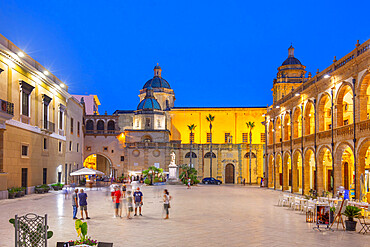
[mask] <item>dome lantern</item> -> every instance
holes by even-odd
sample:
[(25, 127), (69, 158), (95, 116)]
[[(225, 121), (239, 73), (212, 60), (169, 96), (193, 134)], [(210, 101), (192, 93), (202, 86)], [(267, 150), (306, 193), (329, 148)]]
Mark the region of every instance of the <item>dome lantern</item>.
[(161, 77), (161, 72), (162, 70), (158, 63), (157, 64), (154, 68), (154, 74), (155, 78), (156, 76)]

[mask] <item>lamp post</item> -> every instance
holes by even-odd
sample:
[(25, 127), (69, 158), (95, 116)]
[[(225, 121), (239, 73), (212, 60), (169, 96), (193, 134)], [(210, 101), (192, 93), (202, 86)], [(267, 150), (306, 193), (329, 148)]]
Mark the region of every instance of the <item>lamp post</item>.
[(332, 88), (331, 89), (331, 150), (332, 164), (332, 168), (331, 179), (333, 181), (333, 185), (331, 184), (331, 180), (330, 182), (330, 186), (332, 186), (331, 191), (332, 189), (333, 195), (334, 193), (334, 168), (335, 170), (334, 161), (334, 101), (333, 99), (334, 95), (334, 91), (335, 87), (334, 87)]

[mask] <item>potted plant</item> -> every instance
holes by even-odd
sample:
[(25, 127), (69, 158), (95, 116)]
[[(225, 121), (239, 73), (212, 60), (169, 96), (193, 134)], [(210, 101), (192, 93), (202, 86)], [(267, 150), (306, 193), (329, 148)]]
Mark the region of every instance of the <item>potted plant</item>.
[(43, 189), (42, 185), (37, 185), (39, 186), (35, 186), (35, 193), (42, 194), (40, 193), (44, 193), (44, 187)]
[(17, 187), (16, 189), (15, 187), (16, 193), (15, 197), (19, 198), (20, 197), (22, 196), (22, 189), (19, 187)]
[(45, 184), (44, 184), (42, 185), (41, 186), (41, 187), (44, 191), (44, 193), (48, 193), (50, 189), (49, 185)]
[(344, 215), (349, 219), (347, 220), (345, 220), (346, 230), (347, 231), (355, 231), (356, 229), (356, 227), (357, 221), (354, 221), (354, 218), (356, 218), (360, 216), (361, 214), (361, 209), (355, 206), (347, 206), (343, 214)]
[(62, 189), (64, 185), (60, 183), (56, 183), (51, 185), (54, 190), (59, 191), (57, 190), (62, 190)]
[(74, 246), (81, 246), (79, 247), (86, 246), (96, 246), (98, 242), (96, 241), (98, 240), (94, 240), (89, 237), (87, 237), (87, 229), (88, 231), (87, 223), (82, 221), (78, 219), (78, 220), (75, 221), (75, 228), (80, 239), (75, 241), (74, 242)]
[(15, 188), (9, 188), (8, 191), (8, 198), (10, 199), (14, 199), (17, 192), (16, 192)]

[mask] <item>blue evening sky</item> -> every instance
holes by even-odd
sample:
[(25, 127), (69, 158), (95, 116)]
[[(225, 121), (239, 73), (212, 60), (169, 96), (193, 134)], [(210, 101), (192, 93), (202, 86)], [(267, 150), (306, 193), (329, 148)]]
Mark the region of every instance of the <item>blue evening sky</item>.
[(0, 33), (23, 49), (67, 84), (71, 94), (97, 94), (102, 104), (99, 110), (102, 115), (106, 109), (110, 115), (116, 109), (136, 109), (139, 102), (138, 94), (145, 82), (153, 76), (153, 68), (158, 62), (163, 70), (162, 75), (175, 91), (176, 99), (175, 106), (265, 106), (272, 103), (272, 82), (276, 75), (277, 69), (286, 58), (288, 54), (287, 48), (293, 43), (296, 57), (314, 74), (318, 68), (322, 70), (331, 64), (334, 56), (340, 58), (355, 48), (357, 38), (361, 43), (370, 38), (369, 1), (286, 1), (206, 0), (202, 1), (150, 0), (70, 1), (72, 0), (26, 1), (0, 0)]

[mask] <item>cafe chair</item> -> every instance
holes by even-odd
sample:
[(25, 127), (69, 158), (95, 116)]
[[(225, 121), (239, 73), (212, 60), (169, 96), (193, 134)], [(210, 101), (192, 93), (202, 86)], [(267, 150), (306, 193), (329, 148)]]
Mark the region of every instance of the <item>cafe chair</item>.
[(99, 242), (98, 243), (97, 247), (113, 247), (113, 243)]
[(360, 224), (362, 228), (359, 232), (360, 234), (363, 230), (363, 234), (367, 234), (365, 233), (370, 232), (370, 222), (366, 222), (366, 220), (364, 216), (359, 216), (361, 217), (358, 217)]

